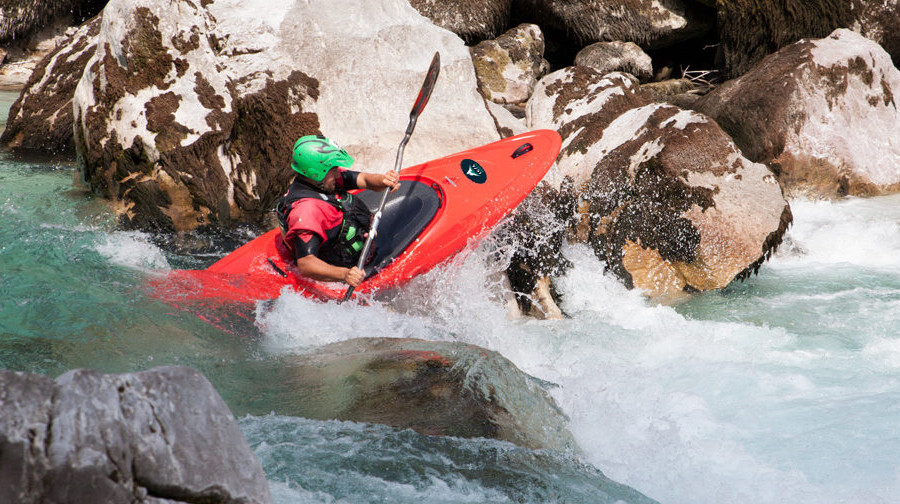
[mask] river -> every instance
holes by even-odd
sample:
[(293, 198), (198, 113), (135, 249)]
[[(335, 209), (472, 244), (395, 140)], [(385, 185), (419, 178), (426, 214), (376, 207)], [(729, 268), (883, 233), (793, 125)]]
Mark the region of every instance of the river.
[[(584, 246), (570, 245), (563, 250), (575, 267), (559, 281), (566, 321), (511, 319), (495, 295), (489, 258), (507, 245), (490, 240), (371, 306), (322, 304), (289, 293), (238, 318), (209, 306), (207, 315), (229, 318), (228, 331), (147, 296), (146, 280), (172, 269), (204, 267), (254, 235), (252, 229), (193, 236), (188, 241), (118, 229), (104, 202), (74, 184), (73, 159), (16, 157), (0, 153), (0, 368), (55, 375), (84, 366), (107, 372), (129, 372), (170, 364), (193, 366), (205, 374), (228, 403), (265, 468), (276, 502), (642, 502), (639, 492), (661, 503), (891, 503), (900, 491), (900, 196), (827, 202), (793, 201), (794, 223), (777, 255), (753, 277), (719, 292), (705, 293), (675, 307), (655, 306), (604, 273), (602, 264)], [(289, 391), (272, 383), (286, 366), (284, 357), (326, 343), (359, 336), (400, 337), (461, 341), (497, 350), (528, 374), (557, 385), (549, 390), (567, 416), (582, 454), (531, 451), (498, 441), (431, 437), (375, 425), (302, 419), (288, 413)], [(4, 111), (12, 98), (0, 92)]]

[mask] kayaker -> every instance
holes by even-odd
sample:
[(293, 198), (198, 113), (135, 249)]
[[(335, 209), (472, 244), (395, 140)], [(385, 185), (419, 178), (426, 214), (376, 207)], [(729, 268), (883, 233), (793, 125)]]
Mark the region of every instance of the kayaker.
[(383, 174), (365, 173), (349, 170), (355, 160), (343, 149), (323, 135), (309, 135), (298, 138), (293, 147), (291, 167), (297, 173), (288, 190), (280, 199), (276, 208), (281, 234), (275, 245), (286, 261), (295, 263), (301, 275), (321, 281), (342, 281), (355, 287), (364, 279), (364, 272), (356, 266), (372, 220), (371, 210), (358, 198), (346, 191), (353, 189), (367, 189), (379, 191), (389, 188), (396, 190), (399, 186), (399, 174), (392, 170)]

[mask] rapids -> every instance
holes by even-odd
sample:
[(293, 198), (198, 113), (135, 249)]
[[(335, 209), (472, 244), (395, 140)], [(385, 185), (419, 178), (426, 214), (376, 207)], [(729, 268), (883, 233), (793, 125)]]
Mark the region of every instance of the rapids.
[[(603, 266), (585, 246), (569, 245), (564, 251), (575, 267), (559, 281), (566, 321), (509, 319), (492, 274), (510, 246), (490, 239), (404, 288), (374, 300), (372, 306), (320, 304), (291, 293), (240, 314), (214, 305), (189, 314), (149, 298), (143, 287), (148, 278), (170, 269), (204, 267), (253, 235), (250, 230), (194, 236), (190, 245), (162, 236), (118, 230), (103, 202), (72, 184), (75, 169), (72, 160), (15, 158), (5, 153), (0, 156), (0, 367), (55, 376), (73, 368), (90, 367), (106, 372), (129, 372), (167, 364), (190, 365), (205, 373), (238, 417), (242, 429), (264, 464), (277, 502), (647, 502), (640, 494), (663, 503), (890, 503), (900, 494), (900, 238), (900, 196), (822, 202), (792, 201), (795, 222), (778, 254), (751, 279), (673, 307), (655, 306), (603, 273)], [(526, 372), (544, 381), (566, 415), (582, 453), (534, 452), (496, 441), (429, 437), (375, 425), (306, 420), (279, 413), (291, 391), (282, 386), (286, 356), (322, 344), (358, 336), (401, 337), (461, 341), (497, 350)]]

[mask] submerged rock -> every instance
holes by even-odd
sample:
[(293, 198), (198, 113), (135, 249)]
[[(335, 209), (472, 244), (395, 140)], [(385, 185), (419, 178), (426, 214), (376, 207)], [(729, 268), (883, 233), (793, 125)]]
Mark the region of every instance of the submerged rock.
[(187, 0), (113, 0), (105, 8), (95, 56), (89, 63), (75, 94), (75, 140), (85, 179), (95, 191), (112, 200), (126, 225), (187, 231), (208, 223), (261, 222), (290, 181), (289, 152), (297, 136), (320, 132), (338, 141), (355, 157), (360, 170), (384, 171), (393, 165), (397, 145), (407, 127), (410, 109), (435, 49), (442, 53), (442, 72), (427, 108), (418, 121), (415, 137), (406, 148), (407, 164), (438, 158), (450, 152), (496, 140), (500, 135), (475, 88), (475, 77), (469, 54), (461, 39), (425, 20), (403, 0), (303, 2), (194, 2)]
[(43, 502), (92, 502), (115, 503), (148, 502), (240, 502), (265, 504), (272, 501), (262, 467), (241, 433), (231, 413), (208, 381), (195, 370), (178, 367), (166, 367), (132, 374), (106, 375), (91, 370), (73, 370), (54, 380), (41, 376), (0, 370), (0, 482), (0, 502), (32, 503)]
[(293, 357), (292, 375), (285, 384), (290, 395), (282, 404), (284, 414), (319, 419), (332, 419), (379, 423), (399, 428), (410, 428), (424, 434), (490, 438), (508, 441), (532, 449), (575, 450), (575, 442), (566, 427), (567, 420), (548, 393), (537, 380), (523, 373), (498, 353), (466, 344), (405, 339), (385, 339), (359, 338), (319, 347), (310, 354)]
[(789, 194), (806, 194), (816, 197), (880, 194), (900, 190), (900, 137), (896, 136), (900, 128), (900, 71), (893, 64), (889, 55), (878, 45), (854, 32), (842, 29), (823, 39), (802, 41), (780, 50), (742, 77), (725, 83), (697, 101), (695, 108), (714, 118), (731, 136), (750, 160), (771, 164)]

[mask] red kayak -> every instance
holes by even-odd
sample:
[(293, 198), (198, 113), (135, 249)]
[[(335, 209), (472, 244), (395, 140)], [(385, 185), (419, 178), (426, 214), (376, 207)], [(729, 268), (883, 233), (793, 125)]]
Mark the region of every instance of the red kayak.
[[(562, 140), (556, 131), (537, 130), (400, 170), (401, 187), (388, 198), (373, 246), (373, 256), (366, 267), (366, 277), (353, 294), (374, 292), (396, 287), (429, 270), (461, 251), (470, 241), (481, 237), (506, 216), (532, 191), (556, 160)], [(340, 300), (348, 287), (344, 284), (319, 282), (300, 276), (293, 265), (284, 260), (276, 249), (275, 239), (281, 231), (275, 228), (240, 247), (205, 270), (177, 270), (155, 281), (154, 290), (164, 298), (218, 300), (248, 302), (276, 298), (287, 285), (308, 297), (324, 300)], [(362, 190), (358, 195), (371, 208), (377, 208), (382, 193)]]

